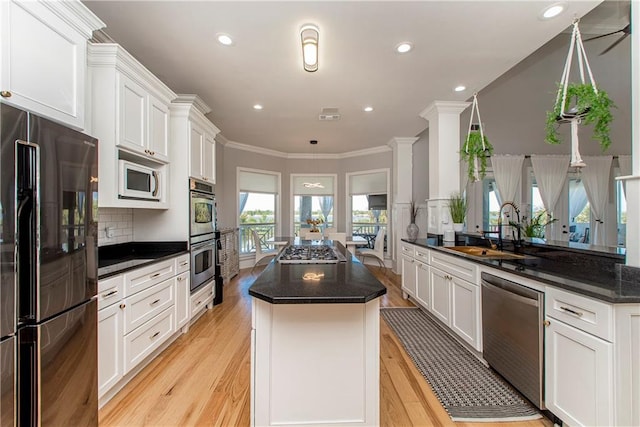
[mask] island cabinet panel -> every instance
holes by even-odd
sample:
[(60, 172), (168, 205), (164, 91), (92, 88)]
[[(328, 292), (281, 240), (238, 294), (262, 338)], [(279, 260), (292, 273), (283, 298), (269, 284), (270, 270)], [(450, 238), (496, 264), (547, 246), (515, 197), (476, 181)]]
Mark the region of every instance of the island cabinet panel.
[(273, 304), (254, 298), (253, 302), (252, 361), (253, 386), (252, 391), (252, 426), (287, 425), (330, 426), (379, 426), (379, 298), (363, 304)]

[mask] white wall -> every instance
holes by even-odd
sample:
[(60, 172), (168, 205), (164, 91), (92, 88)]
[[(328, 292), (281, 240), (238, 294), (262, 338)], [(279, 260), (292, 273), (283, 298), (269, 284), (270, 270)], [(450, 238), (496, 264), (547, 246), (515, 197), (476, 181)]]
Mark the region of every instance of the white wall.
[[(104, 246), (133, 241), (133, 209), (117, 208), (99, 208), (98, 225), (98, 246)], [(111, 228), (112, 237), (107, 238), (106, 231), (107, 227)]]

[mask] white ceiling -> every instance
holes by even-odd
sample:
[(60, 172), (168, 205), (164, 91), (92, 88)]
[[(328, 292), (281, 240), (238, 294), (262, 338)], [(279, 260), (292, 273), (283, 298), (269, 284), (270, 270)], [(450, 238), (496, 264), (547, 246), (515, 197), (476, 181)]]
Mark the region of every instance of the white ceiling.
[[(227, 140), (287, 153), (310, 153), (309, 139), (319, 140), (314, 153), (341, 153), (383, 146), (393, 138), (418, 136), (428, 125), (418, 114), (435, 100), (464, 101), (570, 25), (575, 16), (582, 17), (600, 1), (569, 1), (567, 11), (558, 18), (546, 21), (537, 18), (543, 8), (556, 1), (479, 1), (300, 1), (296, 2), (198, 1), (86, 1), (86, 5), (107, 24), (106, 32), (177, 93), (197, 93), (212, 109), (208, 116)], [(302, 70), (299, 28), (306, 23), (313, 23), (320, 27), (319, 70), (313, 74)], [(317, 119), (322, 108), (338, 108), (342, 116), (338, 121), (322, 122)], [(401, 41), (411, 41), (415, 48), (406, 55), (397, 54), (393, 48)], [(232, 47), (222, 46), (214, 40), (217, 33), (228, 33), (235, 41)], [(606, 12), (619, 22), (620, 7)], [(462, 83), (469, 89), (460, 93), (453, 92), (453, 87)], [(256, 102), (265, 106), (261, 112), (251, 108)], [(368, 114), (362, 110), (369, 104), (376, 109)]]

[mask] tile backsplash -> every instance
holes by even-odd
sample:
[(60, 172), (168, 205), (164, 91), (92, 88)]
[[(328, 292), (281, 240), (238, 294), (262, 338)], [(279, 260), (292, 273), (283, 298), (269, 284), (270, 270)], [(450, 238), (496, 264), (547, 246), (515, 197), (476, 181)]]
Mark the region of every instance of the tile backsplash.
[(133, 210), (124, 208), (99, 208), (98, 227), (98, 246), (103, 246), (133, 241)]

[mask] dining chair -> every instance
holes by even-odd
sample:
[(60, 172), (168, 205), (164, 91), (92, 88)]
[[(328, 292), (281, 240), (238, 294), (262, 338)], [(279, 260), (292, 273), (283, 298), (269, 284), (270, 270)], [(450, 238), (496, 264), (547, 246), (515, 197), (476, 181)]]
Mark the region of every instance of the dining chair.
[(384, 259), (384, 247), (385, 229), (380, 228), (376, 236), (374, 245), (373, 249), (366, 248), (357, 250), (356, 253), (361, 259), (364, 264), (364, 257), (374, 257), (379, 263), (380, 267), (385, 268)]
[(259, 235), (255, 229), (250, 229), (253, 237), (255, 249), (255, 260), (254, 265), (251, 271), (252, 274), (254, 268), (259, 264), (261, 260), (268, 258), (275, 258), (278, 254), (278, 249), (271, 249), (263, 250), (261, 241)]

